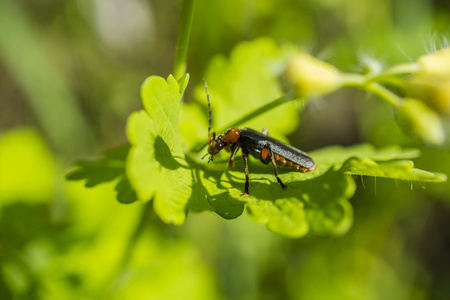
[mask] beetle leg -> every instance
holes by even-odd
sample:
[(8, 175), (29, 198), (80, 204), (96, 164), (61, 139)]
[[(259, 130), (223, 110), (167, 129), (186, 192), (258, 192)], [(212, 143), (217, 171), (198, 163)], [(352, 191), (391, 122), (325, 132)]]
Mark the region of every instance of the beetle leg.
[(283, 189), (287, 188), (287, 187), (281, 180), (278, 176), (278, 174), (276, 162), (275, 157), (272, 151), (269, 146), (269, 145), (266, 144), (265, 147), (269, 151), (269, 155), (271, 159), (272, 164), (274, 169), (274, 173), (278, 183), (280, 184)]
[(268, 135), (268, 129), (266, 128), (264, 128), (262, 132), (264, 135)]
[(240, 143), (238, 142), (234, 144), (231, 152), (231, 155), (228, 161), (228, 167), (230, 168), (234, 167), (234, 163), (233, 160), (235, 155), (239, 149), (240, 147)]
[(246, 179), (244, 188), (244, 192), (243, 196), (248, 196), (249, 194), (249, 183), (248, 166), (248, 157), (247, 153), (243, 152), (242, 154), (242, 158), (244, 161), (245, 173)]

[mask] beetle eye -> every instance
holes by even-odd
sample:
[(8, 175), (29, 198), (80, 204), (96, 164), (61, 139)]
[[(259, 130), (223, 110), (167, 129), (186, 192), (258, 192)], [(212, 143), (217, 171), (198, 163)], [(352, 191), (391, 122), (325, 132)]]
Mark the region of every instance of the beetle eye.
[(221, 150), (225, 147), (225, 143), (221, 140), (218, 140), (216, 144), (218, 149)]

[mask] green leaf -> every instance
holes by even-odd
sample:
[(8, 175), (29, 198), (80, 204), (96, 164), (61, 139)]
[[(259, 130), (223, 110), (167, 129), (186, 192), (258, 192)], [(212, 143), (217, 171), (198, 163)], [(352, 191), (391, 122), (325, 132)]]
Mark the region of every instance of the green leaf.
[(445, 182), (448, 178), (443, 174), (437, 174), (414, 168), (413, 162), (405, 160), (378, 163), (370, 159), (351, 159), (345, 163), (342, 169), (346, 174), (364, 176), (380, 177), (410, 181), (431, 182)]
[(125, 173), (126, 158), (128, 154), (130, 147), (128, 144), (120, 147), (106, 151), (103, 155), (103, 157), (95, 161), (80, 161), (75, 164), (76, 169), (66, 175), (66, 180), (86, 180), (85, 187), (93, 187), (97, 185), (119, 179), (119, 180), (115, 188), (117, 200), (122, 203), (131, 203), (136, 201), (137, 197), (135, 192), (130, 185)]
[(102, 183), (111, 181), (125, 174), (125, 160), (129, 150), (129, 145), (125, 145), (120, 147), (106, 151), (100, 159), (93, 161), (80, 161), (75, 164), (76, 169), (66, 175), (66, 179), (71, 180), (86, 180), (85, 187), (92, 187)]
[[(269, 230), (290, 237), (300, 237), (310, 232), (320, 235), (328, 235), (343, 234), (349, 229), (352, 222), (353, 211), (348, 200), (352, 197), (355, 190), (355, 184), (353, 180), (341, 172), (330, 170), (321, 176), (312, 180), (298, 180), (294, 181), (282, 179), (288, 187), (284, 190), (275, 182), (271, 182), (273, 175), (269, 174), (259, 174), (250, 180), (250, 195), (246, 197), (241, 196), (243, 192), (235, 189), (230, 191), (230, 195), (246, 202), (246, 209), (250, 218), (256, 222), (265, 224)], [(242, 183), (239, 188), (244, 188)]]
[[(281, 62), (285, 55), (285, 48), (278, 46), (272, 39), (261, 38), (250, 42), (243, 42), (234, 48), (229, 57), (217, 56), (211, 61), (205, 76), (209, 88), (212, 111), (213, 130), (223, 129), (244, 115), (280, 97), (283, 93), (279, 79), (279, 72), (282, 67)], [(267, 113), (247, 122), (243, 125), (259, 130), (266, 128), (270, 134), (282, 140), (286, 140), (286, 135), (293, 132), (297, 127), (299, 110), (303, 107), (301, 103), (291, 102), (279, 106)], [(202, 84), (197, 90), (196, 95), (202, 104), (206, 104), (206, 98), (204, 89)], [(203, 114), (207, 115), (206, 108)], [(203, 123), (205, 128), (207, 123)]]
[(127, 204), (137, 201), (137, 196), (135, 192), (131, 186), (129, 181), (127, 177), (123, 176), (120, 180), (115, 187), (116, 195), (117, 200), (122, 203)]
[(178, 83), (171, 75), (166, 80), (162, 77), (152, 76), (146, 79), (141, 89), (141, 93), (144, 110), (130, 114), (127, 125), (127, 133), (131, 146), (127, 161), (126, 171), (131, 185), (136, 191), (139, 200), (144, 202), (153, 199), (155, 211), (164, 222), (179, 225), (183, 223), (186, 217), (186, 207), (192, 192), (192, 174), (184, 156), (179, 130), (180, 106), (183, 93), (188, 81), (189, 75), (185, 75)]
[[(341, 235), (348, 231), (353, 221), (353, 210), (350, 204), (349, 200), (354, 194), (356, 186), (354, 180), (348, 175), (358, 175), (382, 177), (412, 181), (433, 182), (442, 182), (446, 176), (431, 173), (413, 168), (413, 163), (407, 159), (416, 157), (421, 153), (414, 149), (403, 149), (394, 146), (376, 150), (373, 146), (366, 144), (349, 147), (332, 146), (309, 153), (319, 167), (314, 171), (304, 173), (287, 168), (279, 168), (279, 175), (283, 182), (287, 185), (287, 189), (282, 189), (275, 179), (271, 165), (265, 166), (254, 160), (250, 161), (249, 167), (250, 177), (250, 195), (246, 197), (242, 196), (245, 179), (243, 171), (215, 170), (210, 169), (203, 172), (202, 183), (208, 194), (208, 198), (215, 211), (220, 215), (226, 218), (239, 216), (241, 212), (240, 208), (245, 204), (249, 217), (256, 222), (265, 224), (269, 230), (290, 237), (300, 237), (310, 232), (317, 235)], [(237, 161), (235, 169), (244, 170), (242, 161)]]
[(208, 200), (214, 211), (224, 218), (231, 219), (239, 217), (242, 213), (244, 209), (245, 203), (231, 193), (230, 190), (235, 186), (233, 178), (233, 172), (224, 172), (211, 170), (213, 171), (203, 171), (200, 179), (206, 190)]
[(386, 161), (400, 159), (409, 159), (416, 158), (420, 155), (420, 151), (416, 149), (402, 149), (397, 146), (392, 146), (380, 149), (375, 149), (371, 144), (358, 144), (350, 147), (334, 146), (327, 147), (322, 149), (310, 152), (309, 155), (315, 160), (319, 170), (325, 168), (333, 167), (335, 169), (340, 169), (346, 161), (353, 157), (357, 157), (361, 159), (366, 158), (372, 159), (378, 161)]
[[(213, 211), (215, 210), (208, 201), (207, 196), (207, 192), (202, 183), (201, 178), (203, 171), (199, 168), (192, 168), (192, 174), (193, 180), (192, 193), (190, 198), (188, 204), (189, 211), (194, 212), (201, 212), (206, 210)], [(188, 163), (192, 166), (191, 162)]]

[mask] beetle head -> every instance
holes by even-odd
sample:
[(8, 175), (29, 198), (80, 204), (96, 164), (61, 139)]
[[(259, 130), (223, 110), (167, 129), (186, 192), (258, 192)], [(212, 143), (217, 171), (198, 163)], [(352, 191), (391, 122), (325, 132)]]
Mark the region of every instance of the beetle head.
[(214, 155), (218, 154), (221, 150), (237, 142), (240, 136), (240, 130), (236, 128), (231, 128), (226, 132), (217, 136), (217, 139), (214, 132), (213, 134), (213, 138), (212, 139), (208, 138), (208, 152), (211, 156), (209, 161), (213, 160)]
[(209, 138), (208, 141), (209, 145), (208, 146), (208, 154), (210, 154), (210, 158), (208, 162), (212, 161), (214, 156), (220, 152), (223, 148), (227, 146), (227, 145), (222, 139), (222, 134), (216, 137), (214, 132), (213, 135), (212, 139)]

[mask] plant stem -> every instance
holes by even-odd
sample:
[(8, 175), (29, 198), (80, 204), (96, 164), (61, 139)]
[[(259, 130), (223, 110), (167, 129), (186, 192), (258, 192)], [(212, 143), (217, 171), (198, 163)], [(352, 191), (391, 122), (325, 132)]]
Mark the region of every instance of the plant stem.
[(195, 0), (184, 0), (183, 2), (179, 28), (179, 33), (177, 41), (174, 63), (172, 72), (174, 77), (178, 80), (184, 75), (186, 71), (187, 61), (187, 54), (188, 50), (194, 10), (194, 6)]
[(370, 92), (394, 107), (399, 107), (403, 101), (401, 97), (398, 96), (394, 93), (380, 84), (375, 82), (368, 82), (370, 83), (366, 84), (364, 90)]
[(245, 115), (237, 120), (232, 122), (226, 127), (218, 132), (222, 132), (229, 128), (237, 127), (242, 124), (257, 117), (274, 108), (287, 102), (294, 100), (285, 95), (284, 95), (279, 98), (275, 99), (275, 100), (268, 103)]
[(378, 97), (382, 100), (394, 107), (400, 106), (402, 102), (402, 98), (398, 96), (382, 85), (369, 79), (362, 75), (358, 74), (345, 74), (342, 86), (346, 86), (355, 87), (371, 93)]
[(386, 70), (386, 71), (382, 73), (382, 77), (384, 75), (391, 76), (395, 76), (405, 74), (410, 74), (417, 73), (421, 68), (420, 64), (419, 64), (415, 62), (411, 62), (413, 63), (405, 63), (396, 65)]
[(407, 75), (414, 74), (420, 71), (421, 69), (421, 65), (416, 62), (411, 62), (409, 63), (404, 63), (395, 65), (381, 73), (377, 74), (373, 76), (366, 76), (366, 80), (377, 81), (379, 81), (383, 79), (388, 79), (393, 77), (397, 77), (403, 75)]

